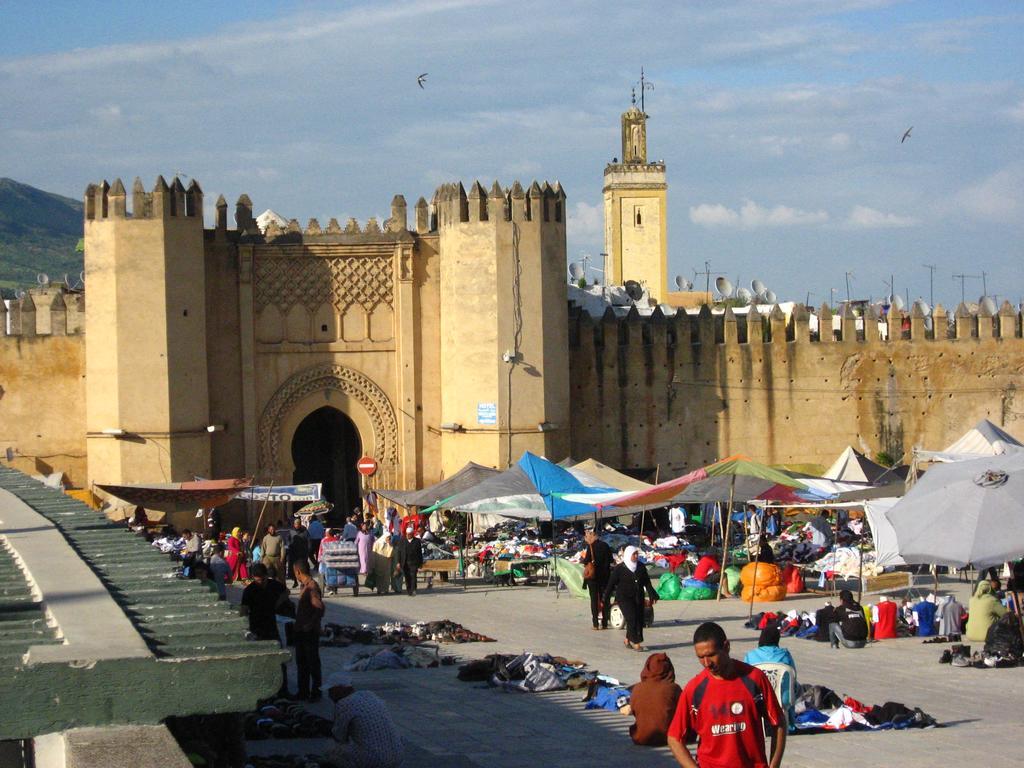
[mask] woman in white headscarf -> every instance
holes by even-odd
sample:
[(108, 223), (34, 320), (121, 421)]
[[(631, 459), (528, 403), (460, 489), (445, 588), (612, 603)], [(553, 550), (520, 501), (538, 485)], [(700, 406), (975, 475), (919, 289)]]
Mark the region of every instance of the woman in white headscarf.
[(643, 643), (643, 623), (645, 590), (653, 605), (658, 598), (644, 564), (639, 561), (639, 550), (632, 545), (625, 549), (621, 563), (613, 569), (605, 591), (604, 598), (606, 604), (614, 593), (616, 603), (622, 612), (626, 625), (626, 638), (623, 644), (638, 651), (644, 651)]

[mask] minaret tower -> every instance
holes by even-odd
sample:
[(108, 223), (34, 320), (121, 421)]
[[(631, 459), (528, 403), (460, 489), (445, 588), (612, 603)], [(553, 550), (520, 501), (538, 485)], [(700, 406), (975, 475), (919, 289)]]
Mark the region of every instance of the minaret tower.
[(666, 210), (667, 188), (665, 164), (661, 162), (648, 162), (646, 122), (649, 116), (637, 106), (634, 93), (632, 106), (621, 117), (621, 163), (617, 157), (604, 171), (605, 279), (609, 285), (621, 285), (627, 280), (635, 280), (646, 285), (652, 297), (664, 302), (667, 294), (667, 233)]

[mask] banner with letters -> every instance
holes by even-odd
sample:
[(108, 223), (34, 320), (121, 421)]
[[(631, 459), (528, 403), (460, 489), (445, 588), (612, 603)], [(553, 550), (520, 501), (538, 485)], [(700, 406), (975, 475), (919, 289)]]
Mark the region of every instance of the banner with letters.
[(255, 486), (238, 494), (237, 499), (261, 502), (267, 501), (274, 502), (311, 502), (321, 500), (322, 486), (321, 482), (312, 484), (269, 486)]

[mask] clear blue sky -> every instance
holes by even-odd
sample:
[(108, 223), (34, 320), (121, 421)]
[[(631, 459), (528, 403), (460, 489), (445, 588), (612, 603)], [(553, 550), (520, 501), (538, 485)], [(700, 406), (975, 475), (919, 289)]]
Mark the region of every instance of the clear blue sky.
[[(900, 293), (928, 297), (927, 263), (936, 264), (935, 298), (954, 305), (961, 295), (953, 273), (988, 274), (989, 292), (1020, 302), (1024, 283), (1024, 3), (825, 0), (615, 3), (463, 0), (253, 3), (6, 2), (0, 4), (0, 174), (76, 198), (90, 181), (181, 172), (199, 179), (210, 198), (248, 193), (257, 207), (300, 219), (384, 216), (395, 192), (413, 202), (447, 179), (559, 179), (570, 197), (569, 256), (600, 253), (602, 165), (618, 152), (618, 119), (642, 64), (656, 87), (648, 96), (650, 154), (668, 163), (670, 271), (690, 276), (705, 263), (743, 283), (759, 276), (782, 297), (821, 302), (833, 287), (845, 295), (845, 271), (857, 296), (881, 296), (890, 272)], [(968, 280), (967, 298), (978, 299), (981, 280)], [(416, 74), (430, 72), (426, 90), (415, 87)], [(900, 145), (900, 135), (913, 124), (911, 139)]]

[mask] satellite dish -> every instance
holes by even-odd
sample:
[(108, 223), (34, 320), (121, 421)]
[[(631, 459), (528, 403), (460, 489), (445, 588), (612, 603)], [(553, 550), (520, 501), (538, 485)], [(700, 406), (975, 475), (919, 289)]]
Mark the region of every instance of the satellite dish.
[(682, 275), (675, 275), (674, 282), (678, 290), (682, 291), (686, 290), (685, 285), (687, 281), (683, 277)]
[(17, 300), (21, 301), (25, 298), (26, 294), (25, 290), (21, 289), (17, 289), (15, 292), (15, 296)]
[(683, 279), (683, 290), (688, 291), (692, 290), (693, 286), (693, 282), (687, 279)]
[(989, 314), (993, 315), (997, 314), (998, 309), (994, 299), (988, 296), (982, 296), (979, 302), (979, 309), (983, 308), (987, 310)]
[(70, 277), (66, 272), (63, 277), (63, 282), (67, 288), (71, 288), (72, 283), (71, 285)]
[(720, 295), (724, 298), (730, 298), (733, 292), (733, 285), (726, 277), (718, 277), (715, 282), (716, 288)]
[(931, 308), (928, 303), (923, 300), (919, 298), (914, 302), (914, 306), (918, 308), (921, 314), (925, 317), (929, 317), (931, 313)]
[(45, 273), (38, 273), (36, 278), (39, 285), (43, 287), (47, 286), (50, 282), (50, 277)]
[(777, 295), (772, 290), (766, 290), (764, 296), (765, 302), (769, 304), (775, 304), (777, 301)]
[(643, 295), (643, 288), (636, 280), (627, 280), (625, 283), (625, 290), (630, 299), (634, 301), (639, 301)]
[(750, 303), (754, 297), (752, 292), (748, 288), (744, 287), (740, 287), (736, 292), (737, 297), (746, 303)]
[(898, 295), (891, 296), (890, 304), (898, 311), (902, 311), (905, 306), (905, 302), (902, 296)]
[(86, 274), (84, 271), (81, 271), (79, 277), (81, 283), (84, 287), (85, 282)]
[(755, 279), (751, 281), (751, 289), (755, 294), (759, 296), (763, 296), (767, 290), (765, 284), (759, 279)]
[(569, 265), (569, 271), (571, 276), (574, 280), (578, 280), (583, 277), (585, 273), (582, 265), (578, 262), (574, 262)]

